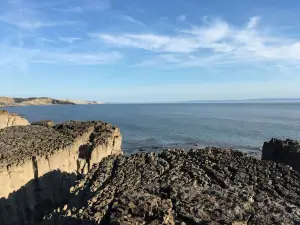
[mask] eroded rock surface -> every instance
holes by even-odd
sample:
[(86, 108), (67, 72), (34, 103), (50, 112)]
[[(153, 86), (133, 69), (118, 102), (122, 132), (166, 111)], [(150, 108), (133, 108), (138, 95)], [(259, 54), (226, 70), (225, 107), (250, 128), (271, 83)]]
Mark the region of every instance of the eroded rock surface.
[(280, 163), (283, 163), (290, 166), (295, 170), (300, 172), (300, 143), (297, 141), (292, 140), (288, 139), (284, 141), (283, 140), (275, 139), (271, 139), (271, 141), (269, 142), (265, 142), (263, 146), (262, 153), (262, 159), (265, 160), (269, 160)]
[(23, 126), (30, 125), (30, 123), (24, 118), (14, 113), (9, 113), (8, 111), (4, 110), (0, 110), (0, 129), (7, 128), (5, 127), (18, 126)]
[[(111, 154), (122, 154), (121, 147), (122, 138), (119, 129), (109, 124), (95, 121), (86, 122), (70, 121), (51, 128), (43, 126), (22, 126), (10, 127), (0, 130), (0, 197), (7, 197), (12, 191), (16, 191), (32, 179), (37, 178), (45, 174), (54, 170), (71, 173), (75, 172), (80, 173), (86, 173), (89, 168), (84, 165), (88, 163), (91, 165), (96, 162), (100, 162), (101, 159)], [(91, 146), (91, 156), (87, 159), (78, 161), (78, 151), (80, 146), (89, 142)], [(84, 171), (81, 167), (85, 167)]]
[(264, 161), (249, 157), (239, 151), (214, 149), (186, 151), (178, 150), (171, 150), (160, 153), (142, 153), (130, 156), (109, 156), (99, 163), (94, 165), (90, 172), (71, 189), (72, 197), (67, 204), (58, 208), (51, 214), (47, 216), (41, 224), (45, 225), (54, 224), (80, 225), (101, 224), (232, 224), (300, 224), (300, 174), (287, 166), (268, 161)]
[[(0, 225), (36, 225), (42, 220), (44, 216), (59, 206), (66, 203), (70, 198), (70, 188), (79, 177), (88, 172), (91, 165), (95, 162), (100, 162), (102, 158), (114, 154), (122, 154), (121, 147), (122, 138), (119, 129), (109, 124), (98, 121), (81, 122), (77, 121), (72, 121), (57, 125), (52, 128), (38, 125), (26, 126), (10, 127), (0, 130)], [(83, 157), (79, 151), (84, 146), (88, 146), (88, 151)]]
[(52, 127), (56, 124), (53, 123), (55, 122), (51, 120), (44, 120), (40, 121), (32, 122), (31, 125), (36, 125), (48, 127)]

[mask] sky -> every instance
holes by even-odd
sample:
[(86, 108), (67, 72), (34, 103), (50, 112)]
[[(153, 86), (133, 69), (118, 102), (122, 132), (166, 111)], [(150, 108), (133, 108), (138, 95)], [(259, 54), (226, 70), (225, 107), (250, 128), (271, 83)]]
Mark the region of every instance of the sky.
[(199, 100), (231, 100), (261, 98), (300, 98), (300, 13), (300, 0), (229, 0), (225, 1), (217, 0), (90, 0), (0, 0), (0, 68), (1, 84), (0, 95), (21, 97), (44, 96), (63, 99), (94, 100), (109, 102), (143, 102)]

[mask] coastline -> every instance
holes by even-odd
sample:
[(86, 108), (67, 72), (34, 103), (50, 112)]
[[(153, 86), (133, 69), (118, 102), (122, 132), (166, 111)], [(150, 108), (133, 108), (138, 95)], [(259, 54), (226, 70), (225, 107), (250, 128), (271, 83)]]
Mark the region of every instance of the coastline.
[[(156, 152), (151, 151), (125, 155), (122, 149), (122, 136), (118, 127), (101, 121), (70, 121), (56, 124), (48, 120), (21, 126), (17, 124), (0, 130), (0, 187), (0, 209), (0, 222), (4, 225), (14, 224), (19, 225), (32, 224), (47, 225), (62, 224), (68, 221), (73, 225), (108, 224), (112, 223), (123, 224), (142, 224), (146, 223), (171, 225), (178, 224), (194, 224), (208, 222), (212, 224), (272, 224), (279, 222), (286, 224), (295, 224), (300, 221), (300, 182), (300, 167), (297, 163), (300, 159), (300, 143), (296, 141), (273, 139), (263, 145), (261, 159), (252, 157), (243, 152), (231, 149), (198, 146), (194, 149), (186, 151), (174, 148)], [(287, 205), (290, 209), (286, 210)]]

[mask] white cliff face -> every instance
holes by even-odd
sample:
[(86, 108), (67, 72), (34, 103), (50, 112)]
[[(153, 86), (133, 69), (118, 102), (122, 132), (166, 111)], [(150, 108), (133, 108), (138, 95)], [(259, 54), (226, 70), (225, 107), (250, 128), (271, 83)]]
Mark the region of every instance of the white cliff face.
[(16, 114), (10, 113), (4, 110), (1, 110), (0, 113), (0, 129), (1, 129), (12, 126), (23, 126), (30, 125), (30, 124), (27, 120)]

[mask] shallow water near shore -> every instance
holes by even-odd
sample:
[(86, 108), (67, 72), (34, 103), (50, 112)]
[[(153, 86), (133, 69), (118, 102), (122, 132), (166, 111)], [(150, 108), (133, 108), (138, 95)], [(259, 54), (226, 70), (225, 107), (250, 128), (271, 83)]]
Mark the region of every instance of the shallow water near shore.
[(233, 104), (202, 104), (115, 104), (93, 105), (66, 105), (44, 106), (14, 107), (5, 108), (9, 111), (18, 113), (27, 118), (30, 122), (48, 119), (53, 120), (57, 123), (69, 120), (101, 120), (115, 125), (120, 127), (123, 137), (123, 149), (126, 154), (133, 153), (139, 151), (157, 150), (174, 147), (187, 149), (208, 146), (231, 148), (242, 150), (256, 156), (260, 156), (263, 143), (273, 137), (283, 138), (300, 139), (300, 103), (271, 103), (265, 104), (261, 103), (255, 104), (251, 103)]

